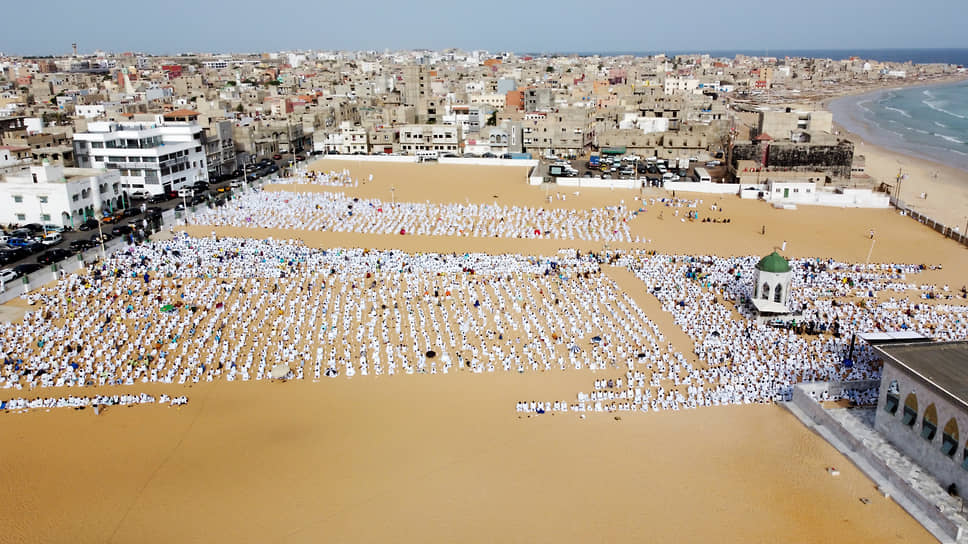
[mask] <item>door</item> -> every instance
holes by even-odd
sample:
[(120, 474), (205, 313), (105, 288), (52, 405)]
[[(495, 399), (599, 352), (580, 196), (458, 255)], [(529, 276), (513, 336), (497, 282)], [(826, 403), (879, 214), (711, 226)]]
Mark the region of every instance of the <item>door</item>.
[(784, 188), (784, 198), (789, 198), (789, 188)]

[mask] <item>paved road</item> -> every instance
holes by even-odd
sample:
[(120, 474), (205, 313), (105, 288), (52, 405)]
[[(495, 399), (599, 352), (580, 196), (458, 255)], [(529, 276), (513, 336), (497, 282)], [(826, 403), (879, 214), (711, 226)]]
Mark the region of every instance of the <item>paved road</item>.
[[(75, 230), (62, 233), (64, 240), (58, 244), (49, 247), (48, 249), (59, 248), (68, 249), (71, 241), (82, 239), (89, 240), (98, 234), (97, 228), (86, 231)], [(183, 198), (176, 198), (160, 203), (150, 203), (146, 201), (133, 199), (127, 203), (129, 208), (140, 208), (143, 204), (145, 209), (154, 207), (159, 209), (163, 212), (182, 205)], [(242, 177), (240, 176), (235, 178), (216, 183), (211, 183), (204, 194), (210, 195), (213, 200), (222, 195), (227, 195), (231, 193), (230, 184)], [(115, 226), (132, 224), (136, 222), (139, 226), (146, 217), (143, 212), (113, 223), (102, 223), (102, 230), (107, 236)], [(44, 252), (40, 252), (7, 264), (2, 268), (11, 268), (20, 264), (37, 262), (37, 258)], [(273, 162), (280, 168), (279, 173), (289, 166), (291, 158), (291, 154), (281, 154), (281, 158)], [(251, 164), (246, 170), (247, 175), (255, 172), (258, 168)], [(308, 154), (302, 154), (305, 158)]]

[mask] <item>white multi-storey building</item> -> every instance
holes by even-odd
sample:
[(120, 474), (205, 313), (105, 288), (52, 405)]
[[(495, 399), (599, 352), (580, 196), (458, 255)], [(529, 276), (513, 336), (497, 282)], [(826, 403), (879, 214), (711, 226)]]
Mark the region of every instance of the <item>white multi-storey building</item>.
[(67, 168), (57, 165), (44, 164), (32, 166), (19, 172), (8, 174), (0, 178), (0, 223), (8, 224), (15, 223), (19, 224), (36, 223), (75, 227), (88, 218), (101, 216), (104, 211), (112, 211), (124, 205), (119, 172), (79, 168)]
[(159, 114), (154, 122), (92, 122), (88, 124), (88, 131), (74, 134), (75, 156), (79, 167), (115, 170), (120, 173), (123, 190), (129, 193), (135, 190), (146, 190), (153, 194), (175, 190), (198, 181), (208, 181), (208, 173), (202, 127), (193, 122), (181, 122), (165, 121)]

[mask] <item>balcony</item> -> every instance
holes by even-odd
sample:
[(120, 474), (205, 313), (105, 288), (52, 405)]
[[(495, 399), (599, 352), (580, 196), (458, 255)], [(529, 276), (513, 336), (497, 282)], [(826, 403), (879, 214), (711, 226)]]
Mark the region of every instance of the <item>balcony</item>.
[(104, 164), (106, 168), (119, 170), (122, 169), (158, 169), (158, 163), (150, 162), (152, 163), (136, 162), (108, 162)]

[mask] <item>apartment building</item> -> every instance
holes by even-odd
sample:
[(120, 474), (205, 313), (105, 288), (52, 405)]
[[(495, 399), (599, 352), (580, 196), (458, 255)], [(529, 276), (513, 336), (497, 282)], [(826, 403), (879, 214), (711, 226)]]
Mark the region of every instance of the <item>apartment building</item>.
[(119, 171), (123, 191), (146, 190), (154, 194), (178, 189), (196, 182), (208, 180), (208, 169), (202, 129), (197, 123), (178, 121), (165, 122), (162, 116), (156, 115), (153, 122), (89, 122), (86, 132), (74, 134), (74, 149), (78, 165), (83, 168), (103, 168)]
[(434, 151), (457, 154), (461, 153), (462, 136), (460, 126), (419, 125), (418, 124), (399, 126), (400, 151), (411, 155), (419, 151)]
[(237, 157), (233, 135), (233, 125), (230, 120), (213, 121), (204, 130), (204, 144), (209, 175), (221, 175), (230, 173), (238, 168)]
[(124, 205), (120, 176), (119, 172), (77, 168), (70, 168), (46, 163), (3, 176), (0, 180), (0, 223), (38, 223), (74, 227), (90, 217), (99, 217), (105, 211), (112, 211)]

